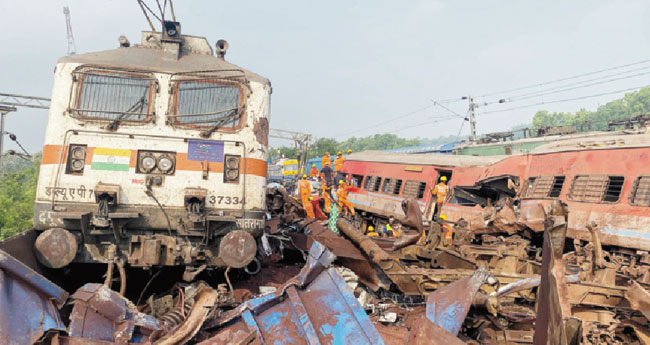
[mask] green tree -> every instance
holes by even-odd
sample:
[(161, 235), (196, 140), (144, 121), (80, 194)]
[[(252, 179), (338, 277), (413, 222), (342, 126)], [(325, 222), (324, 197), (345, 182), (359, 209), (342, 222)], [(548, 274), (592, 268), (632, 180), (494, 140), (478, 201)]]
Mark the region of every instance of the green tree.
[(0, 239), (6, 238), (31, 228), (33, 224), (33, 210), (36, 187), (40, 162), (40, 157), (37, 157), (28, 168), (17, 172), (9, 172), (0, 178)]

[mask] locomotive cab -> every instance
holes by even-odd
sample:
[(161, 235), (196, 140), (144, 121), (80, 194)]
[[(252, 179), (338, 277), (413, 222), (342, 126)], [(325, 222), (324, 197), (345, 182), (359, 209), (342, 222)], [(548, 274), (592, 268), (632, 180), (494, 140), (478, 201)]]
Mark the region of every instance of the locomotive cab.
[(59, 268), (72, 262), (95, 263), (119, 260), (134, 266), (244, 267), (254, 260), (257, 250), (256, 240), (264, 228), (268, 121), (271, 87), (269, 80), (225, 61), (227, 43), (221, 39), (216, 46), (216, 57), (206, 38), (180, 34), (180, 24), (168, 22), (162, 32), (144, 31), (141, 45), (132, 45), (122, 35), (118, 49), (63, 57), (57, 64), (36, 197), (34, 224), (36, 229), (42, 231), (35, 244), (38, 259), (48, 267)]

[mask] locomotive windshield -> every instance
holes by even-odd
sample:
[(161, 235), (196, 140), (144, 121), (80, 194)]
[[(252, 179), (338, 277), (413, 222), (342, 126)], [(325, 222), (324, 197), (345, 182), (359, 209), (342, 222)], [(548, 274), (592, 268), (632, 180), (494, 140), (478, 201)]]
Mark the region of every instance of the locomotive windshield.
[(79, 118), (88, 119), (120, 121), (133, 121), (140, 122), (149, 120), (152, 108), (153, 93), (155, 81), (151, 75), (117, 71), (93, 69), (75, 72), (76, 88), (76, 95), (73, 99), (74, 104), (70, 108), (72, 115)]
[(173, 91), (175, 96), (174, 105), (174, 115), (170, 115), (172, 124), (197, 128), (236, 128), (240, 127), (243, 110), (243, 93), (238, 83), (220, 80), (188, 80), (176, 82)]

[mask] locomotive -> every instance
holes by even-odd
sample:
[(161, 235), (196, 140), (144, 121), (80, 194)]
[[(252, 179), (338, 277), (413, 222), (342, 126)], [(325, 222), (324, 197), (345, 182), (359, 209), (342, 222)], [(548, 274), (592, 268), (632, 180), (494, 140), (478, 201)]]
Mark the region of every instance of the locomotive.
[(162, 31), (143, 31), (140, 44), (133, 45), (122, 35), (117, 49), (63, 57), (56, 63), (54, 82), (34, 208), (34, 228), (40, 232), (35, 244), (37, 259), (47, 267), (60, 268), (72, 263), (105, 263), (115, 259), (135, 267), (182, 266), (192, 268), (245, 267), (255, 260), (258, 239), (264, 228), (268, 138), (271, 85), (270, 80), (224, 60), (229, 43), (219, 39), (214, 50), (206, 38), (181, 34), (180, 22), (165, 22)]

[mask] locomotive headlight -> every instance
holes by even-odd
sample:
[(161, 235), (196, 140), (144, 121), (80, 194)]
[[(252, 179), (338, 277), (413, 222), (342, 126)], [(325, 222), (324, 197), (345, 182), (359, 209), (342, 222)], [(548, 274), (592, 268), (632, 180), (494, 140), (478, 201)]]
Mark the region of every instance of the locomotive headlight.
[(240, 161), (240, 157), (232, 155), (225, 155), (224, 174), (224, 182), (231, 183), (237, 183), (239, 179)]
[(156, 159), (151, 155), (143, 155), (141, 158), (140, 162), (140, 166), (143, 171), (148, 173), (152, 171), (156, 166)]
[(166, 155), (162, 155), (164, 156), (159, 157), (157, 164), (160, 171), (164, 173), (168, 173), (171, 172), (174, 166), (174, 162), (173, 162), (172, 158)]
[(77, 174), (83, 172), (85, 166), (86, 150), (86, 145), (79, 145), (71, 144), (69, 147), (68, 157), (67, 162), (66, 173), (73, 173)]

